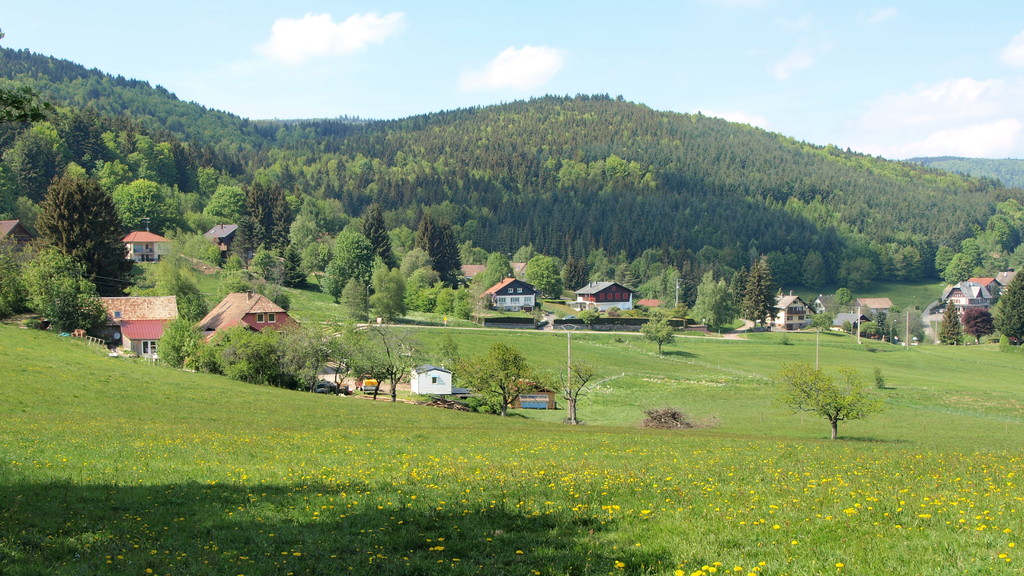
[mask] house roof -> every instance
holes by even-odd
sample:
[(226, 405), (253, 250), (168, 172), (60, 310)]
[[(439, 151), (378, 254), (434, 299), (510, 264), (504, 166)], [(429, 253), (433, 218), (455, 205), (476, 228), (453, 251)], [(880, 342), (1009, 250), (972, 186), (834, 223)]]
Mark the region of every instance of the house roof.
[(481, 273), (486, 270), (486, 265), (478, 265), (466, 264), (461, 266), (461, 272), (463, 276), (467, 278), (471, 278)]
[(857, 301), (861, 307), (877, 310), (889, 309), (894, 306), (889, 298), (881, 297), (883, 298), (858, 298)]
[(776, 306), (778, 308), (783, 309), (797, 302), (799, 302), (805, 306), (807, 305), (798, 295), (790, 294), (788, 295), (781, 295), (777, 297)]
[(574, 293), (583, 295), (599, 293), (611, 287), (618, 286), (624, 290), (632, 294), (634, 291), (616, 282), (607, 281), (603, 282), (592, 282), (576, 290)]
[(232, 327), (241, 324), (244, 317), (251, 313), (286, 313), (286, 311), (261, 294), (250, 292), (230, 293), (208, 313), (199, 323), (200, 329), (204, 331), (216, 331)]
[(527, 262), (511, 262), (510, 265), (512, 269), (514, 276), (518, 276), (522, 275), (525, 270), (527, 266)]
[(421, 374), (431, 371), (439, 371), (451, 374), (451, 371), (446, 369), (445, 368), (427, 364), (419, 366), (414, 371)]
[(1005, 270), (1007, 271), (1002, 271), (997, 274), (996, 279), (1002, 286), (1008, 286), (1017, 274), (1018, 273), (1012, 270)]
[(509, 277), (500, 281), (483, 293), (486, 294), (495, 294), (502, 289), (512, 284), (518, 284), (529, 290), (533, 293), (537, 293), (537, 290), (530, 284), (514, 277)]
[(160, 297), (102, 297), (101, 301), (107, 311), (107, 325), (119, 324), (124, 325), (125, 321), (167, 320), (176, 318), (178, 314), (175, 296), (164, 296)]
[(122, 242), (127, 243), (152, 242), (169, 242), (168, 239), (157, 234), (146, 231), (132, 231), (123, 238)]
[(648, 307), (657, 307), (661, 305), (661, 301), (658, 299), (646, 298), (648, 299), (641, 299), (636, 302), (638, 305)]
[(146, 320), (122, 321), (120, 325), (120, 331), (124, 337), (133, 340), (158, 340), (162, 337), (165, 326), (169, 320)]
[(834, 316), (832, 326), (842, 326), (845, 322), (849, 322), (852, 324), (859, 322), (857, 321), (864, 322), (869, 321), (868, 317), (862, 314), (859, 315), (855, 313), (839, 313)]
[(227, 238), (233, 235), (237, 230), (238, 226), (234, 224), (220, 224), (215, 226), (205, 233), (204, 236), (211, 239), (218, 239)]
[(943, 300), (948, 300), (957, 289), (970, 299), (991, 299), (991, 292), (984, 286), (974, 282), (964, 281), (946, 288), (943, 295)]
[(22, 236), (34, 237), (31, 231), (17, 220), (0, 220), (0, 238), (4, 238), (10, 235), (15, 237)]
[(968, 279), (968, 282), (972, 282), (987, 287), (994, 283), (1000, 285), (999, 281), (993, 277), (974, 277)]

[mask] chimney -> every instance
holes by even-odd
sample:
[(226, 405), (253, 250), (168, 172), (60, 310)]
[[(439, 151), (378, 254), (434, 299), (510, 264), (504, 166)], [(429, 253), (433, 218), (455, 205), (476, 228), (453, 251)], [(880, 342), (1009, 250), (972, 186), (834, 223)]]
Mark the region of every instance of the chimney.
[(249, 301), (253, 298), (254, 294), (254, 292), (250, 290), (249, 289), (246, 293), (247, 301)]

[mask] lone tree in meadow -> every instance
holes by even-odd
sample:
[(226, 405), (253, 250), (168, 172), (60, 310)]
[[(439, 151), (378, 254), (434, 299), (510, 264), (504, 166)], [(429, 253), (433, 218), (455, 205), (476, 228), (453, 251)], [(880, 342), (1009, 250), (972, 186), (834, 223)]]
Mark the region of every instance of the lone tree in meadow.
[(662, 313), (655, 313), (655, 316), (641, 326), (640, 331), (646, 339), (656, 343), (658, 347), (658, 355), (662, 356), (663, 345), (673, 343), (675, 336), (674, 329), (668, 321), (667, 317)]
[(458, 364), (457, 371), (467, 385), (480, 395), (490, 409), (502, 416), (506, 416), (508, 408), (520, 393), (531, 391), (534, 386), (529, 380), (533, 372), (518, 347), (498, 342), (491, 345), (486, 356), (479, 358), (465, 358)]
[(831, 426), (831, 437), (834, 441), (838, 436), (838, 423), (844, 421), (862, 419), (883, 409), (882, 401), (868, 392), (860, 378), (852, 369), (844, 368), (839, 370), (845, 382), (839, 383), (832, 377), (806, 363), (785, 364), (779, 374), (779, 381), (784, 385), (780, 401), (795, 411), (805, 411), (817, 414), (828, 420)]
[(585, 395), (585, 390), (597, 373), (591, 365), (579, 362), (572, 362), (569, 366), (567, 376), (559, 378), (562, 395), (566, 402), (567, 413), (566, 422), (573, 425), (580, 424), (577, 416), (578, 404), (580, 398)]

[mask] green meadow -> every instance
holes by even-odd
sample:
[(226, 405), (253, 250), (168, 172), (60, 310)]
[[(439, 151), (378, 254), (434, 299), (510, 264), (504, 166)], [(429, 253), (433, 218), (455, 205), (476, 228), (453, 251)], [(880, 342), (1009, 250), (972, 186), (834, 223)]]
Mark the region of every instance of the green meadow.
[[(599, 380), (579, 407), (584, 426), (563, 425), (564, 411), (515, 411), (507, 418), (353, 397), (322, 396), (263, 387), (107, 356), (83, 341), (0, 325), (0, 574), (192, 575), (404, 574), (557, 575), (614, 574), (704, 575), (923, 574), (1019, 574), (1024, 514), (1021, 438), (1024, 431), (1023, 355), (1002, 353), (993, 346), (899, 348), (837, 335), (761, 334), (742, 340), (681, 336), (658, 357), (654, 345), (636, 336), (577, 332), (572, 337), (572, 357), (596, 366)], [(809, 414), (793, 414), (775, 401), (778, 388), (772, 377), (785, 362), (815, 361), (826, 369), (853, 366), (872, 387), (876, 367), (885, 376), (885, 411), (862, 421), (840, 424), (840, 440), (830, 442), (827, 422)], [(565, 333), (428, 328), (416, 332), (428, 351), (449, 335), (464, 355), (482, 354), (496, 340), (518, 345), (532, 365), (551, 372), (564, 370), (568, 345)], [(643, 408), (675, 406), (710, 426), (679, 431), (639, 429)]]

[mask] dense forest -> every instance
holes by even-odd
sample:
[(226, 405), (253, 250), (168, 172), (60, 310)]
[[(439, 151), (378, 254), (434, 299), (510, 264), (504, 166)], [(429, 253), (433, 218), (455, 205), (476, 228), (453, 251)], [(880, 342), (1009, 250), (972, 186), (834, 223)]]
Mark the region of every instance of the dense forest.
[(606, 95), (550, 96), (494, 106), (437, 112), (396, 120), (253, 121), (183, 101), (165, 89), (34, 53), (0, 48), (0, 87), (28, 86), (54, 107), (44, 122), (0, 124), (0, 218), (19, 218), (32, 227), (51, 180), (75, 165), (111, 193), (126, 230), (146, 223), (165, 235), (201, 233), (216, 223), (238, 223), (256, 208), (246, 205), (246, 191), (254, 186), (284, 192), (291, 241), (298, 252), (359, 222), (370, 205), (378, 206), (398, 252), (407, 251), (424, 214), (450, 228), (466, 263), (484, 263), (488, 253), (548, 254), (562, 262), (587, 261), (589, 276), (624, 281), (653, 297), (664, 297), (677, 278), (686, 279), (688, 299), (706, 270), (724, 278), (765, 254), (778, 284), (859, 286), (874, 279), (911, 280), (945, 276), (952, 257), (963, 254), (957, 274), (1009, 266), (1024, 257), (1014, 253), (1024, 235), (1024, 192), (993, 179), (952, 173), (912, 162), (894, 162), (830, 146), (818, 146), (752, 127), (705, 116), (664, 112)]

